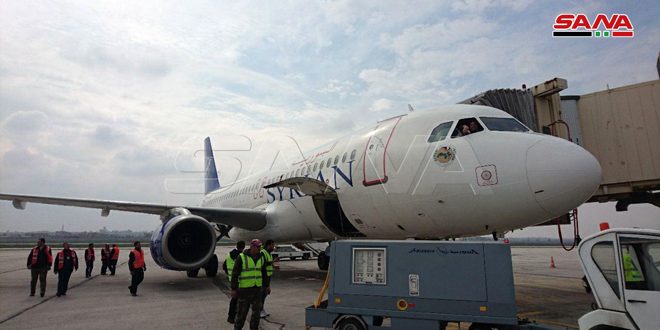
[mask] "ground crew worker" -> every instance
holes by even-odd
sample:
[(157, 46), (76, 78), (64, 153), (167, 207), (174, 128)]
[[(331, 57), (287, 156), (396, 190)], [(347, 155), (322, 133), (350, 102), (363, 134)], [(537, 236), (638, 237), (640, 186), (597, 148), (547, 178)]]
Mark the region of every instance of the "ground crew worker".
[(116, 267), (119, 256), (120, 250), (117, 245), (118, 244), (113, 244), (112, 247), (110, 258), (109, 267), (111, 274), (109, 275), (113, 276), (115, 275)]
[(102, 264), (101, 271), (101, 275), (106, 275), (106, 272), (108, 268), (110, 259), (111, 252), (110, 245), (106, 243), (104, 247), (101, 251), (101, 258)]
[(50, 247), (45, 244), (45, 238), (39, 238), (37, 245), (31, 250), (27, 260), (27, 268), (31, 270), (30, 297), (35, 295), (37, 279), (40, 283), (40, 296), (44, 298), (46, 287), (46, 276), (51, 267), (53, 260), (52, 253)]
[[(233, 269), (235, 265), (235, 261), (243, 251), (245, 247), (245, 241), (237, 241), (236, 248), (229, 252), (223, 264), (223, 269), (227, 275), (231, 284), (232, 278)], [(227, 322), (233, 324), (235, 320), (237, 305), (237, 298), (232, 297), (230, 301), (229, 310), (228, 315)]]
[[(274, 241), (270, 239), (266, 241), (264, 248), (260, 251), (264, 257), (265, 262), (267, 270), (267, 274), (269, 278), (269, 282), (272, 276), (274, 267), (273, 264), (274, 260), (271, 254), (275, 247)], [(265, 290), (262, 293), (262, 309), (260, 313), (260, 317), (264, 318), (270, 315), (270, 314), (266, 312), (265, 307), (265, 301), (268, 294)]]
[(146, 271), (146, 266), (144, 258), (144, 250), (141, 249), (141, 243), (137, 240), (134, 244), (134, 249), (129, 254), (129, 259), (128, 263), (131, 276), (131, 284), (128, 288), (132, 296), (137, 296), (137, 289), (139, 284), (143, 281), (144, 277), (144, 271)]
[(642, 287), (644, 281), (644, 277), (641, 271), (637, 267), (634, 262), (627, 248), (622, 248), (622, 255), (624, 270), (624, 276), (626, 284), (626, 288), (631, 289), (638, 289)]
[(85, 258), (86, 268), (86, 278), (90, 278), (91, 276), (94, 261), (95, 261), (94, 249), (94, 245), (93, 243), (89, 243), (88, 247), (85, 251), (84, 258)]
[(252, 312), (250, 322), (250, 329), (255, 330), (259, 329), (260, 313), (262, 305), (261, 296), (262, 289), (270, 294), (269, 279), (264, 258), (260, 251), (261, 249), (261, 241), (257, 239), (253, 239), (250, 244), (250, 248), (248, 252), (242, 252), (236, 260), (232, 273), (231, 289), (231, 294), (232, 298), (238, 298), (237, 307), (237, 313), (233, 329), (238, 330), (242, 329), (246, 319), (248, 311), (251, 305)]
[(71, 275), (73, 271), (78, 269), (78, 260), (77, 255), (75, 251), (71, 250), (68, 242), (63, 242), (63, 250), (58, 253), (55, 259), (54, 273), (58, 275), (58, 282), (57, 297), (61, 297), (62, 295), (66, 295), (68, 288), (68, 283)]

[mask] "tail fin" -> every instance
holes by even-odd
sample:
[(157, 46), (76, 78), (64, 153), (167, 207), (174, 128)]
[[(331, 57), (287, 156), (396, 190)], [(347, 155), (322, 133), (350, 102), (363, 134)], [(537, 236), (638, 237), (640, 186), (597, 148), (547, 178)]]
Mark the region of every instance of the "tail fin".
[(204, 141), (205, 153), (205, 195), (220, 188), (220, 184), (214, 158), (213, 151), (211, 146), (210, 137), (206, 137)]

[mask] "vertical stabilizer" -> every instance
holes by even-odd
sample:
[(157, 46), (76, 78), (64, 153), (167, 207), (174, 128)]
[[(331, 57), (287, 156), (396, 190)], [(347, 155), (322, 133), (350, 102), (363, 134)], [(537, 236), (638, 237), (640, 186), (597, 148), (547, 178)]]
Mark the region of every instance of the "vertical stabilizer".
[(219, 180), (214, 158), (213, 150), (211, 146), (210, 137), (206, 137), (204, 141), (205, 155), (205, 195), (220, 188)]

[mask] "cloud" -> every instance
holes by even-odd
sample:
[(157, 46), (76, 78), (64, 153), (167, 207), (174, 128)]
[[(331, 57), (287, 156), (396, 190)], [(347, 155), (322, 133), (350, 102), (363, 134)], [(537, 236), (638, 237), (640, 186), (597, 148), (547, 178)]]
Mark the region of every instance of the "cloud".
[(375, 112), (379, 112), (385, 110), (391, 109), (392, 105), (392, 101), (387, 99), (378, 99), (373, 102), (373, 103), (369, 110)]

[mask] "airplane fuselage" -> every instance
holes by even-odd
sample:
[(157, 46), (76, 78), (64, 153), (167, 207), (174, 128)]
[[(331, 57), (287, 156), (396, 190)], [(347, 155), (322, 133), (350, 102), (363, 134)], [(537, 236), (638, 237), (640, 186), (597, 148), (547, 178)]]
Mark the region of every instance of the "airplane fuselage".
[[(281, 242), (324, 241), (344, 237), (360, 237), (386, 239), (439, 238), (498, 233), (541, 223), (566, 213), (587, 200), (599, 185), (601, 172), (599, 164), (593, 156), (577, 145), (562, 139), (532, 132), (506, 113), (491, 107), (456, 105), (424, 112), (416, 112), (382, 121), (373, 126), (336, 140), (306, 154), (287, 168), (254, 174), (206, 195), (201, 206), (263, 209), (267, 214), (267, 225), (257, 232), (234, 227), (228, 234), (233, 239), (269, 238)], [(326, 193), (312, 193), (302, 178), (312, 179), (327, 186)], [(480, 130), (464, 136), (459, 132), (462, 124), (475, 120)], [(277, 184), (288, 180), (297, 186)]]

